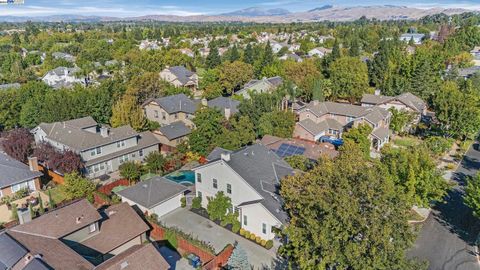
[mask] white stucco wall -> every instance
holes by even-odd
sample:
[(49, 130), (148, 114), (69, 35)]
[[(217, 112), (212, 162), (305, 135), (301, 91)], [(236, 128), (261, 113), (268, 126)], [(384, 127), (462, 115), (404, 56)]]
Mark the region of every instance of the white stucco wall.
[[(256, 235), (261, 237), (263, 239), (268, 240), (272, 239), (276, 236), (272, 231), (272, 227), (280, 227), (281, 223), (262, 205), (259, 203), (247, 205), (240, 207), (241, 219), (241, 224), (242, 228)], [(263, 233), (262, 228), (262, 224), (266, 224), (266, 233)], [(244, 221), (246, 215), (247, 221), (247, 226)]]
[(181, 199), (183, 196), (183, 194), (178, 194), (178, 195), (168, 200), (163, 202), (156, 206), (150, 209), (148, 209), (140, 205), (139, 205), (125, 197), (121, 196), (122, 202), (127, 202), (130, 206), (134, 206), (136, 205), (143, 213), (148, 212), (149, 214), (154, 213), (158, 215), (158, 217), (161, 217), (171, 212), (172, 211), (181, 207)]

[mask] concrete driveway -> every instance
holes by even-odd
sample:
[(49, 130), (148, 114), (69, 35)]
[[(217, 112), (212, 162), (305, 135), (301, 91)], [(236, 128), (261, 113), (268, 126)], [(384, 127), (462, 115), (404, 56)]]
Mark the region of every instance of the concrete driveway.
[(185, 232), (197, 237), (201, 240), (210, 243), (218, 254), (228, 244), (233, 244), (237, 241), (242, 248), (246, 251), (250, 263), (254, 269), (283, 269), (282, 261), (276, 257), (276, 248), (268, 250), (227, 230), (211, 221), (200, 216), (184, 208), (180, 208), (161, 218), (160, 221), (168, 227), (176, 227)]
[(463, 198), (465, 181), (468, 177), (477, 173), (480, 168), (480, 153), (478, 150), (478, 142), (467, 151), (457, 171), (453, 174), (451, 179), (457, 184), (449, 193), (444, 203), (440, 203), (435, 207), (422, 228), (413, 248), (409, 253), (409, 257), (425, 260), (429, 261), (429, 269), (434, 270), (476, 270), (480, 268), (477, 258), (478, 251), (475, 246), (475, 242), (480, 229), (478, 219), (473, 217), (469, 208), (463, 204)]

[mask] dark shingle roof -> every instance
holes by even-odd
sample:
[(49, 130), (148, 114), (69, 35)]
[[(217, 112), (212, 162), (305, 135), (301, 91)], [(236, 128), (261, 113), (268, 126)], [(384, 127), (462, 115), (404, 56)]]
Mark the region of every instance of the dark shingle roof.
[(98, 124), (90, 117), (81, 118), (63, 122), (45, 123), (41, 123), (38, 127), (46, 133), (48, 139), (58, 142), (78, 151), (82, 151), (108, 144), (115, 143), (115, 142), (137, 136), (139, 134), (129, 126), (123, 126), (115, 128), (110, 128), (109, 131), (108, 136), (104, 137), (99, 133), (95, 133), (85, 130), (85, 128), (95, 126)]
[(238, 107), (240, 103), (240, 101), (236, 100), (226, 97), (218, 97), (216, 98), (208, 101), (208, 107), (213, 108), (219, 109), (221, 111), (222, 115), (225, 115), (225, 109), (229, 107), (231, 114), (232, 115), (238, 112)]
[[(285, 223), (288, 218), (287, 214), (283, 211), (283, 201), (278, 192), (281, 179), (289, 175), (294, 175), (294, 170), (285, 161), (263, 145), (259, 144), (255, 144), (231, 153), (229, 161), (223, 161), (227, 164), (249, 184), (253, 188), (264, 198), (259, 202), (280, 221)], [(209, 162), (215, 162), (215, 160)]]
[(138, 245), (131, 247), (125, 251), (97, 266), (94, 270), (120, 270), (124, 269), (133, 270), (150, 270), (148, 269), (157, 270), (166, 270), (170, 268), (169, 264), (167, 262), (153, 244), (149, 243), (151, 244)]
[(411, 93), (407, 92), (397, 96), (393, 97), (380, 95), (366, 94), (363, 95), (361, 102), (374, 105), (378, 105), (387, 103), (396, 100), (404, 104), (414, 110), (421, 112), (426, 108), (426, 103), (420, 98)]
[(182, 185), (165, 178), (157, 176), (145, 181), (140, 182), (133, 186), (118, 192), (119, 195), (128, 199), (144, 207), (149, 209), (181, 193), (183, 193), (188, 189)]
[(38, 258), (35, 258), (31, 260), (22, 270), (50, 270), (53, 268), (51, 268), (45, 264), (42, 260)]
[(15, 160), (4, 153), (0, 151), (0, 188), (11, 186), (11, 185), (34, 179), (43, 175), (40, 171), (31, 171), (28, 166), (19, 161)]
[(159, 128), (159, 131), (170, 141), (178, 138), (186, 136), (191, 133), (191, 129), (185, 125), (186, 124), (182, 121), (176, 121), (169, 125), (164, 126)]
[(29, 252), (20, 244), (9, 235), (4, 232), (0, 234), (0, 269), (10, 269)]
[(193, 101), (184, 94), (176, 94), (178, 95), (173, 95), (155, 99), (152, 101), (154, 101), (169, 114), (180, 112), (184, 112), (190, 114), (194, 114), (197, 108), (197, 103)]
[(190, 77), (194, 75), (195, 73), (186, 69), (185, 67), (181, 66), (176, 66), (168, 68), (169, 71), (176, 76), (179, 81), (184, 85), (190, 81)]

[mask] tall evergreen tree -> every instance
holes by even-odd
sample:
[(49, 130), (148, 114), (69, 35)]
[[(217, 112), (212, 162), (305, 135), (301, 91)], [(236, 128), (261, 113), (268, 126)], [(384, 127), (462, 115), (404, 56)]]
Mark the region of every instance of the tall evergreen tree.
[(358, 40), (358, 38), (354, 38), (351, 42), (349, 51), (349, 55), (352, 57), (356, 57), (360, 56), (360, 46)]
[(251, 44), (249, 43), (246, 48), (244, 54), (244, 62), (248, 64), (253, 65), (255, 60), (254, 52)]
[(210, 51), (206, 59), (206, 61), (205, 63), (207, 68), (211, 69), (216, 67), (221, 64), (221, 57), (220, 57), (218, 49), (216, 45), (211, 45), (210, 47)]
[(247, 255), (244, 249), (237, 243), (235, 243), (233, 252), (232, 253), (228, 261), (227, 260), (228, 269), (237, 270), (250, 270), (251, 268), (250, 264), (249, 264)]
[(229, 56), (229, 61), (232, 62), (233, 62), (239, 59), (240, 57), (237, 47), (237, 45), (235, 45), (231, 48)]

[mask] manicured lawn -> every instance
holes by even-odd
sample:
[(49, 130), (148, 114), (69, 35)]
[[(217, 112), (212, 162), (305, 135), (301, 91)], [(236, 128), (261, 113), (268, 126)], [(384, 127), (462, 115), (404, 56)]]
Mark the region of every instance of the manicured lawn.
[[(61, 186), (57, 186), (55, 187), (50, 189), (50, 190), (52, 197), (52, 198), (56, 204), (57, 204), (65, 200), (66, 200), (66, 196), (60, 187)], [(48, 191), (49, 190), (45, 191), (45, 193), (48, 197)]]
[(398, 137), (394, 139), (393, 142), (395, 145), (405, 147), (409, 147), (417, 145), (421, 143), (421, 140), (417, 138), (413, 137)]

